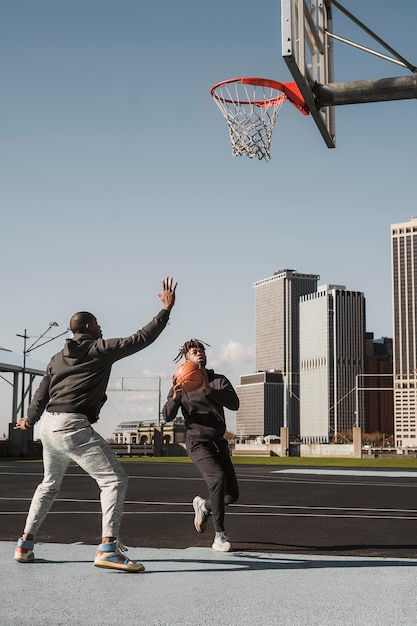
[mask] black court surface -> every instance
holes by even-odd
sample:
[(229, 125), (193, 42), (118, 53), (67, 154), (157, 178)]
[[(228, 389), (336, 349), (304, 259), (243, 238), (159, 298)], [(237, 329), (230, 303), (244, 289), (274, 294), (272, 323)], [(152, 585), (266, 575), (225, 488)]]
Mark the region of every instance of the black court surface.
[[(235, 551), (244, 551), (341, 556), (356, 556), (400, 558), (417, 558), (417, 470), (368, 470), (301, 468), (277, 466), (236, 465), (241, 494), (239, 501), (226, 510), (226, 527)], [(200, 535), (194, 530), (192, 500), (196, 494), (206, 497), (204, 482), (190, 463), (148, 462), (123, 463), (130, 479), (120, 538), (129, 547), (184, 549), (190, 547), (211, 547), (213, 530), (209, 519), (206, 533)], [(36, 539), (40, 542), (97, 544), (101, 534), (101, 522), (99, 492), (95, 482), (75, 464), (71, 464), (64, 479), (61, 490)], [(0, 465), (0, 541), (14, 541), (20, 536), (33, 492), (42, 478), (42, 462), (1, 460)]]

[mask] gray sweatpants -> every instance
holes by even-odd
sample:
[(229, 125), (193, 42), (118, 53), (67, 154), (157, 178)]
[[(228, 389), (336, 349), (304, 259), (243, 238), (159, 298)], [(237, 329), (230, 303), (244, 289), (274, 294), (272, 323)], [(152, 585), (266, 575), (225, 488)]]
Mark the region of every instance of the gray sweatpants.
[(72, 459), (96, 481), (101, 491), (100, 495), (102, 514), (102, 537), (118, 537), (127, 487), (128, 477), (109, 445), (99, 434), (94, 431), (85, 415), (73, 413), (50, 413), (46, 412), (41, 419), (40, 436), (43, 446), (44, 478), (35, 491), (29, 510), (24, 531), (35, 536), (60, 489), (65, 472)]

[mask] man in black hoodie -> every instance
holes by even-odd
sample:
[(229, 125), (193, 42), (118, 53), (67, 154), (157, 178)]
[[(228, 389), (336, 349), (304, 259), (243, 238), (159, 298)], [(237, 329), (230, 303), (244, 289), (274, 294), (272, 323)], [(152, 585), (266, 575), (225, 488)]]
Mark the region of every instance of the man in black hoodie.
[(227, 553), (233, 549), (224, 528), (225, 506), (238, 500), (239, 494), (239, 486), (230, 456), (228, 443), (224, 436), (226, 429), (224, 407), (235, 412), (239, 407), (239, 399), (231, 383), (224, 375), (216, 373), (211, 369), (206, 369), (206, 355), (204, 343), (197, 339), (191, 339), (182, 346), (175, 360), (177, 361), (182, 357), (199, 365), (202, 375), (202, 386), (194, 391), (186, 392), (176, 381), (169, 391), (162, 413), (164, 420), (168, 422), (174, 420), (180, 408), (185, 420), (187, 453), (203, 477), (209, 492), (207, 500), (195, 495), (193, 506), (195, 512), (194, 525), (197, 532), (204, 533), (210, 513), (212, 516), (215, 533), (212, 549)]
[(72, 459), (96, 481), (101, 491), (102, 525), (102, 540), (98, 548), (94, 564), (98, 567), (134, 572), (144, 571), (143, 565), (126, 557), (124, 553), (127, 549), (119, 543), (118, 538), (128, 480), (127, 475), (107, 442), (90, 425), (98, 420), (100, 411), (106, 400), (106, 390), (113, 363), (137, 352), (154, 342), (166, 326), (175, 300), (176, 283), (168, 275), (162, 282), (162, 293), (157, 294), (164, 307), (145, 327), (126, 338), (103, 339), (101, 329), (94, 315), (87, 312), (74, 313), (69, 325), (74, 337), (66, 340), (65, 348), (53, 357), (28, 409), (26, 418), (22, 418), (14, 428), (25, 430), (32, 427), (43, 416), (40, 435), (43, 446), (44, 478), (36, 490), (31, 503), (22, 537), (17, 541), (14, 560), (25, 563), (34, 561), (34, 538), (59, 491), (66, 469)]

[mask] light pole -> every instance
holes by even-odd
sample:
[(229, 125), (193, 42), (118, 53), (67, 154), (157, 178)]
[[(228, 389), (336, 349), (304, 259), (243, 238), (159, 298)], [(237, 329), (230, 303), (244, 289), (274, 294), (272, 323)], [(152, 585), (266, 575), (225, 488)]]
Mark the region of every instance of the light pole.
[(385, 391), (394, 391), (396, 387), (373, 387), (359, 386), (359, 377), (363, 378), (370, 377), (380, 378), (387, 377), (394, 378), (394, 374), (376, 373), (369, 373), (363, 374), (356, 374), (356, 382), (355, 393), (356, 401), (355, 399), (356, 409), (356, 425), (360, 427), (359, 414), (359, 391), (377, 391), (381, 392)]
[(24, 334), (16, 334), (16, 336), (23, 338), (24, 342), (23, 353), (22, 376), (21, 399), (20, 413), (22, 420), (24, 417), (24, 404), (26, 393), (25, 386), (26, 364), (26, 355), (33, 350), (38, 348), (66, 334), (69, 330), (68, 328), (62, 333), (53, 337), (48, 339), (40, 344), (38, 343), (46, 334), (52, 327), (57, 327), (59, 326), (57, 322), (53, 321), (54, 322), (50, 322), (46, 330), (27, 348), (27, 340), (30, 338), (27, 334), (27, 330), (25, 328)]
[(141, 377), (128, 377), (129, 380), (135, 379), (146, 380), (153, 380), (157, 379), (157, 388), (151, 387), (126, 387), (124, 381), (125, 377), (121, 377), (121, 382), (119, 386), (108, 386), (107, 391), (111, 392), (115, 391), (132, 392), (155, 392), (158, 394), (157, 403), (158, 404), (157, 411), (157, 424), (159, 428), (161, 421), (161, 376), (143, 376)]
[(161, 378), (162, 377), (158, 376), (158, 420), (157, 424), (159, 428), (161, 424)]
[(28, 338), (26, 329), (25, 328), (24, 335), (18, 334), (16, 336), (24, 338), (23, 357), (22, 371), (21, 394), (21, 420), (24, 416), (24, 409), (25, 387), (25, 381), (26, 359), (26, 342)]

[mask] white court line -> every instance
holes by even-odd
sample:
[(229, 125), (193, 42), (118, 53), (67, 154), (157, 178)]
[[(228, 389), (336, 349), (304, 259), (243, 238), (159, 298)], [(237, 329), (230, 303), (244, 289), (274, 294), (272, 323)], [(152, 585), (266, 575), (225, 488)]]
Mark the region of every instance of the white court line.
[(348, 476), (375, 477), (388, 477), (393, 478), (397, 477), (402, 478), (406, 477), (417, 478), (417, 471), (386, 471), (382, 470), (378, 471), (354, 470), (346, 469), (342, 470), (338, 469), (327, 469), (313, 468), (303, 469), (296, 468), (292, 469), (271, 470), (271, 473), (282, 474), (301, 474), (330, 475)]
[[(380, 520), (404, 520), (417, 521), (417, 516), (399, 516), (379, 515), (331, 514), (295, 513), (236, 513), (232, 511), (228, 511), (228, 516), (249, 517), (247, 516), (262, 517), (291, 517), (318, 518), (347, 519)], [(190, 516), (190, 512), (180, 511), (175, 512), (169, 511), (124, 511), (123, 515), (135, 515), (139, 516), (148, 515), (183, 515)], [(54, 515), (101, 515), (101, 511), (72, 511), (49, 511), (47, 516)], [(0, 512), (0, 516), (15, 515), (27, 515), (27, 512)]]
[[(163, 480), (167, 481), (170, 480), (193, 481), (199, 481), (203, 480), (199, 476), (193, 477), (163, 476), (145, 476), (129, 475), (129, 480)], [(11, 475), (16, 477), (25, 476), (44, 476), (44, 472), (4, 472), (0, 471), (0, 475)], [(89, 478), (89, 475), (85, 471), (81, 470), (78, 473), (68, 472), (65, 473), (65, 477), (74, 477)]]
[[(393, 471), (375, 470), (331, 469), (309, 468), (288, 468), (286, 469), (269, 470), (271, 474), (286, 475), (290, 474), (307, 475), (321, 475), (328, 476), (332, 475), (345, 476), (349, 476), (399, 478), (417, 478), (417, 469), (414, 471)], [(145, 476), (129, 475), (129, 479), (134, 480), (165, 480), (200, 481), (201, 477), (187, 477), (167, 476)], [(6, 472), (0, 471), (0, 475), (25, 476), (43, 476), (43, 472)], [(243, 475), (239, 477), (239, 481), (256, 481), (261, 482), (268, 478), (266, 477)], [(68, 472), (64, 475), (67, 477), (85, 477), (89, 475), (82, 471), (76, 473)]]
[[(228, 507), (228, 515), (241, 516), (276, 517), (319, 517), (373, 519), (392, 519), (417, 520), (417, 509), (383, 509), (348, 507), (328, 507), (287, 505), (233, 504)], [(173, 507), (184, 506), (189, 507), (189, 502), (140, 501), (133, 501), (127, 500), (125, 505), (158, 506)], [(131, 515), (190, 515), (193, 511), (125, 511), (124, 514)], [(100, 500), (56, 498), (55, 502), (68, 503), (91, 503), (100, 504)], [(100, 510), (94, 511), (51, 511), (47, 514), (99, 514)], [(1, 497), (0, 500), (9, 501), (31, 501), (31, 498), (7, 498)], [(27, 511), (17, 511), (15, 512), (0, 512), (0, 515), (26, 515)], [(268, 509), (273, 511), (259, 511), (251, 512), (247, 509)], [(360, 515), (360, 513), (371, 512), (375, 515)], [(244, 508), (245, 512), (238, 512), (233, 509)], [(317, 513), (313, 511), (327, 511), (327, 513)], [(407, 515), (394, 515), (397, 513), (404, 513)], [(293, 511), (306, 511), (300, 514)]]
[[(228, 506), (228, 513), (233, 509), (237, 508), (252, 509), (306, 510), (307, 511), (344, 511), (396, 513), (415, 513), (417, 516), (417, 509), (403, 509), (381, 508), (353, 507), (317, 506), (278, 505), (249, 504), (235, 503)], [(189, 501), (182, 502), (160, 501), (140, 501), (126, 500), (125, 505), (158, 506), (183, 506), (192, 508)], [(70, 503), (95, 503), (100, 504), (100, 499), (64, 498), (56, 498), (53, 502)], [(29, 497), (0, 497), (0, 501), (16, 501), (29, 502), (33, 499)]]
[[(252, 475), (238, 475), (238, 479), (239, 483), (248, 482), (252, 483), (257, 482), (264, 483), (279, 484), (278, 480), (281, 476), (283, 481), (289, 481), (292, 483), (307, 484), (302, 476), (315, 475), (320, 475), (327, 476), (338, 475), (347, 478), (355, 473), (364, 477), (374, 477), (375, 475), (382, 478), (399, 477), (401, 476), (417, 478), (417, 472), (386, 472), (382, 471), (377, 473), (369, 472), (364, 472), (359, 474), (360, 470), (323, 470), (312, 468), (310, 469), (291, 469), (269, 470), (269, 475), (264, 476)], [(343, 482), (338, 479), (337, 486), (371, 486), (375, 488), (384, 488), (388, 487), (397, 488), (417, 488), (417, 481), (412, 483), (384, 482)], [(191, 481), (202, 481), (201, 477), (156, 476), (139, 476), (129, 475), (129, 481), (139, 480), (172, 481), (182, 480), (182, 482)], [(0, 475), (25, 476), (43, 476), (43, 473), (15, 472), (0, 472)], [(64, 477), (89, 478), (87, 473), (81, 471), (77, 473), (67, 472)], [(307, 481), (310, 484), (317, 484), (321, 485), (326, 484), (332, 485), (336, 484), (331, 480), (327, 481), (317, 478), (317, 482)]]

